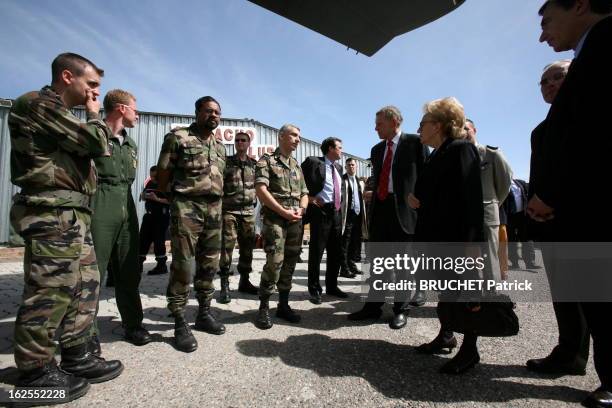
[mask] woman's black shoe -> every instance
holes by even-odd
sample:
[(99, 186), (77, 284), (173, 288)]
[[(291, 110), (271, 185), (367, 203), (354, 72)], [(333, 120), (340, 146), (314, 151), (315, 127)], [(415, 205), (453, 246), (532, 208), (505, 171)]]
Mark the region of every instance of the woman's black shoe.
[(475, 349), (468, 351), (462, 348), (455, 357), (454, 357), (440, 368), (441, 373), (458, 375), (463, 373), (467, 371), (479, 363), (480, 357), (478, 351)]
[(433, 341), (420, 345), (416, 349), (419, 353), (426, 354), (450, 354), (453, 349), (457, 347), (457, 341), (451, 331), (450, 335), (440, 332)]

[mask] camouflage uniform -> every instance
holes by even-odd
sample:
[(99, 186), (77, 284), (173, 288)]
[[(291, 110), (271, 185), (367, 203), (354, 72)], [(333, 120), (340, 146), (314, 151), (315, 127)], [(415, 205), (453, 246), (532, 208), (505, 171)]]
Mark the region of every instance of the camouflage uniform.
[(197, 299), (200, 303), (211, 300), (214, 292), (213, 278), (218, 269), (221, 244), (221, 232), (223, 181), (226, 157), (224, 146), (212, 136), (205, 140), (196, 134), (197, 128), (195, 122), (189, 127), (175, 129), (165, 136), (158, 163), (158, 170), (171, 170), (173, 174), (172, 182), (171, 223), (170, 228), (172, 248), (172, 258), (171, 271), (167, 291), (168, 307), (174, 316), (183, 316), (190, 292), (191, 277), (194, 273), (194, 258), (196, 263), (194, 285)]
[(237, 239), (239, 244), (239, 260), (237, 268), (240, 274), (251, 273), (253, 252), (255, 241), (255, 211), (256, 199), (254, 183), (256, 160), (247, 157), (246, 161), (241, 161), (236, 154), (227, 158), (226, 167), (224, 175), (223, 218), (223, 225), (222, 248), (220, 262), (220, 276), (228, 276), (232, 260), (233, 250)]
[(11, 181), (22, 189), (14, 198), (10, 216), (12, 225), (25, 241), (24, 268), (24, 293), (15, 324), (15, 361), (20, 370), (35, 369), (53, 360), (56, 346), (54, 339), (56, 330), (61, 327), (62, 331), (60, 342), (63, 349), (87, 343), (98, 301), (99, 276), (90, 228), (91, 216), (90, 199), (96, 188), (96, 174), (92, 158), (108, 155), (107, 142), (110, 132), (96, 114), (88, 113), (88, 123), (83, 123), (66, 108), (59, 96), (48, 86), (37, 92), (31, 92), (18, 98), (11, 109), (8, 122), (11, 134)]
[[(138, 219), (136, 209), (132, 195), (131, 186), (135, 178), (137, 163), (137, 145), (124, 129), (121, 133), (123, 137), (123, 143), (114, 135), (107, 141), (111, 157), (101, 157), (94, 160), (98, 174), (98, 188), (93, 198), (92, 206), (94, 210), (92, 218), (92, 231), (101, 279), (103, 281), (108, 267), (112, 264), (116, 300), (123, 325), (126, 329), (140, 327), (143, 317), (142, 306), (138, 289), (141, 277), (138, 265)], [(93, 333), (99, 335), (99, 330), (94, 320)]]
[[(264, 241), (264, 249), (266, 253), (266, 263), (261, 274), (260, 297), (270, 296), (274, 291), (275, 285), (280, 292), (288, 292), (291, 288), (292, 277), (300, 252), (302, 241), (302, 226), (300, 221), (290, 222), (268, 208), (262, 207), (263, 225), (262, 233)], [(308, 195), (308, 192), (301, 169), (297, 161), (293, 157), (283, 158), (278, 147), (273, 154), (264, 154), (257, 163), (255, 184), (265, 184), (268, 190), (277, 202), (285, 208), (299, 208), (300, 200), (303, 196)]]

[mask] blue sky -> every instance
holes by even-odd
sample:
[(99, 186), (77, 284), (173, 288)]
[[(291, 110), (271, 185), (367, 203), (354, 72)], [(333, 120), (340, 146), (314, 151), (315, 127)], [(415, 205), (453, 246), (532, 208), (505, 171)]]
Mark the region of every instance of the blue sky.
[(382, 105), (393, 104), (400, 108), (404, 116), (403, 130), (415, 133), (426, 101), (446, 96), (455, 96), (464, 104), (467, 113), (477, 124), (479, 142), (501, 147), (519, 178), (529, 177), (530, 131), (545, 117), (548, 107), (542, 100), (537, 83), (545, 64), (560, 58), (571, 58), (571, 53), (556, 54), (547, 45), (537, 42), (540, 32), (537, 11), (543, 1), (469, 0), (454, 12), (424, 27), (396, 38), (372, 57), (367, 57), (329, 39), (244, 0), (189, 0), (178, 2), (155, 0), (140, 2), (124, 0), (46, 1), (1, 0), (0, 5), (0, 97), (13, 98), (50, 82), (50, 62), (59, 52), (72, 51), (88, 57), (106, 71), (101, 92), (116, 88), (128, 89), (137, 96), (139, 110), (174, 113), (192, 113), (194, 100), (203, 95), (213, 95), (221, 102), (224, 117), (252, 118), (276, 128), (290, 121), (301, 127), (303, 136), (318, 141), (330, 135), (343, 138), (345, 151), (366, 158), (378, 139), (374, 129), (374, 114)]

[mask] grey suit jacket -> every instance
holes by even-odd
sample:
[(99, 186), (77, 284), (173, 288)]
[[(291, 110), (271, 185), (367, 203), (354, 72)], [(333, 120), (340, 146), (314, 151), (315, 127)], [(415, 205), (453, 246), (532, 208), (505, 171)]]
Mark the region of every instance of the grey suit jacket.
[(496, 147), (477, 145), (478, 150), (481, 160), (481, 179), (483, 194), (484, 216), (484, 226), (497, 226), (500, 224), (499, 213), (499, 208), (509, 193), (512, 179), (512, 171), (502, 152)]

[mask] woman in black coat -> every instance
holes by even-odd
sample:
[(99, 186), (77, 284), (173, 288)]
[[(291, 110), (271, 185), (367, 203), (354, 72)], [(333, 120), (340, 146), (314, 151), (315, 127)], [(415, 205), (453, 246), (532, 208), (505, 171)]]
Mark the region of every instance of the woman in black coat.
[[(418, 215), (414, 241), (422, 243), (438, 243), (430, 246), (434, 248), (433, 254), (440, 256), (465, 256), (474, 254), (467, 245), (457, 243), (474, 243), (474, 248), (484, 241), (483, 219), (484, 218), (479, 154), (475, 146), (464, 139), (465, 114), (462, 105), (454, 98), (445, 98), (429, 102), (424, 107), (424, 115), (420, 123), (419, 130), (422, 143), (434, 149), (417, 181), (414, 194), (409, 197), (410, 205), (418, 210)], [(464, 372), (479, 362), (479, 356), (476, 343), (477, 337), (469, 333), (464, 336), (464, 341), (457, 355), (441, 368), (441, 372), (457, 374)], [(419, 346), (418, 350), (425, 353), (432, 354), (456, 347), (457, 341), (452, 331), (447, 330), (441, 325), (440, 334), (431, 342)], [(438, 312), (443, 301), (456, 301), (459, 296), (459, 292), (441, 292)], [(459, 277), (452, 271), (445, 271), (445, 276)], [(443, 246), (439, 243), (456, 243), (448, 246)]]

